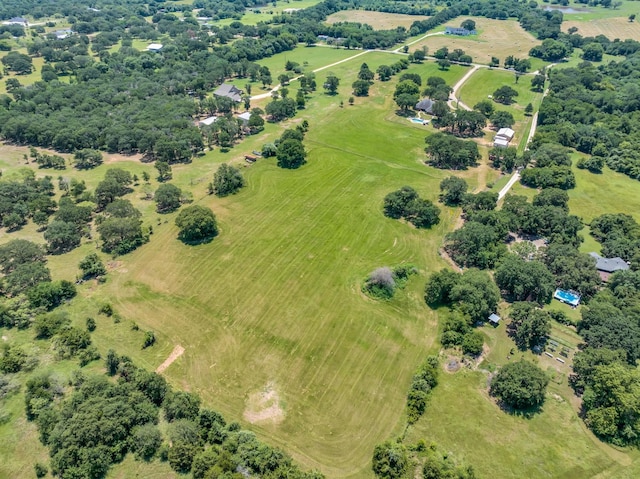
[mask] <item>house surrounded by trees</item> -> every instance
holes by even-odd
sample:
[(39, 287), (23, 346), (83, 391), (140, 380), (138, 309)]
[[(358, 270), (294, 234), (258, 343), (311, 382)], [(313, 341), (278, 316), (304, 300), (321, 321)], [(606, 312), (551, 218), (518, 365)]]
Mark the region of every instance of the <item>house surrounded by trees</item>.
[(614, 273), (618, 271), (629, 270), (630, 267), (628, 263), (619, 257), (611, 258), (605, 258), (594, 252), (590, 252), (590, 256), (596, 260), (596, 268), (603, 282), (607, 282), (610, 276)]
[(220, 97), (226, 97), (231, 99), (237, 102), (242, 102), (242, 97), (243, 91), (235, 86), (230, 84), (222, 84), (214, 91), (214, 95)]

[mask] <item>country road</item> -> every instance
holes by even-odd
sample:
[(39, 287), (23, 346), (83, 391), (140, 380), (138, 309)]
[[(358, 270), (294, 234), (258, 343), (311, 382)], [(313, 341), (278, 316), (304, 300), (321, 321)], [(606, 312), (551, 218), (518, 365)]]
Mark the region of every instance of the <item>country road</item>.
[(457, 92), (462, 86), (481, 66), (474, 65), (472, 69), (467, 72), (453, 87), (450, 99), (448, 100), (448, 104), (451, 109), (455, 108), (460, 107), (466, 110), (471, 111), (472, 109), (460, 100), (457, 96)]

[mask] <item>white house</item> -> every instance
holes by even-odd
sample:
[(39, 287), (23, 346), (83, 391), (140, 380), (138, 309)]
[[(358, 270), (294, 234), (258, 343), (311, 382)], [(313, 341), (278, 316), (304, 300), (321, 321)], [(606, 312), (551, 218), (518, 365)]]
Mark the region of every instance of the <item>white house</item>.
[(149, 45), (148, 45), (146, 49), (148, 51), (155, 52), (159, 52), (162, 50), (163, 46), (162, 44), (157, 43), (153, 43)]
[(28, 22), (25, 18), (19, 17), (14, 17), (2, 23), (5, 25), (20, 25), (24, 27), (28, 27)]

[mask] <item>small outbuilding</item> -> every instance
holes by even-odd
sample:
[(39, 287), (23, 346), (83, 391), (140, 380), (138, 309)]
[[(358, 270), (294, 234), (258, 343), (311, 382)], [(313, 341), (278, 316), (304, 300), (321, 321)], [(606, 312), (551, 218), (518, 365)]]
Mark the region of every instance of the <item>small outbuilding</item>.
[(61, 29), (63, 30), (58, 30), (53, 32), (53, 35), (55, 35), (56, 39), (61, 40), (73, 35), (73, 31), (69, 29)]
[(237, 118), (241, 120), (245, 126), (246, 125), (247, 125), (251, 116), (251, 113), (248, 111), (238, 115)]
[(515, 135), (515, 131), (510, 128), (500, 128), (496, 134), (496, 137), (500, 137), (506, 139), (507, 141), (511, 141)]
[(489, 323), (496, 326), (498, 325), (501, 319), (497, 314), (494, 313), (490, 315), (488, 319)]
[(433, 109), (434, 103), (431, 99), (427, 98), (425, 98), (417, 103), (415, 106), (415, 110), (422, 111), (429, 114), (433, 114)]
[(502, 148), (507, 148), (509, 145), (509, 141), (504, 138), (496, 136), (494, 139), (493, 143), (493, 147)]
[(203, 127), (212, 125), (217, 119), (217, 117), (216, 116), (212, 116), (199, 121), (198, 126)]
[(152, 52), (156, 52), (156, 53), (161, 51), (163, 47), (163, 45), (158, 43), (153, 43), (149, 45), (148, 45), (146, 49), (148, 51)]

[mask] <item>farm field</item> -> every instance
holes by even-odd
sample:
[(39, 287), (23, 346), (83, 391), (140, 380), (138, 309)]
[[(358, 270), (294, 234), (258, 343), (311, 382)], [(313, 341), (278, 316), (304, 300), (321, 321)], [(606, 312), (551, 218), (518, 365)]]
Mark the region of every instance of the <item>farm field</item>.
[[(244, 25), (254, 25), (260, 22), (264, 22), (268, 20), (274, 15), (278, 15), (285, 13), (284, 10), (295, 9), (304, 9), (315, 5), (322, 0), (296, 0), (286, 1), (278, 0), (275, 2), (265, 2), (265, 6), (261, 7), (256, 7), (246, 10), (245, 13), (240, 20)], [(223, 26), (230, 24), (237, 20), (230, 18), (210, 22), (212, 25)], [(273, 3), (277, 3), (274, 8)]]
[(630, 14), (638, 13), (638, 9), (636, 3), (631, 0), (624, 0), (619, 8), (609, 8), (594, 6), (590, 6), (578, 3), (574, 3), (565, 7), (558, 5), (550, 5), (539, 0), (538, 3), (544, 10), (559, 10), (563, 12), (565, 21), (590, 21), (599, 19), (614, 18), (618, 17), (627, 19)]
[(489, 64), (492, 56), (498, 57), (502, 63), (507, 55), (511, 55), (521, 58), (528, 57), (529, 50), (540, 43), (534, 36), (527, 32), (514, 20), (494, 20), (481, 17), (460, 17), (449, 22), (444, 25), (458, 27), (463, 19), (470, 18), (475, 21), (478, 34), (474, 36), (462, 37), (451, 35), (438, 35), (429, 37), (416, 43), (411, 46), (411, 51), (426, 46), (431, 54), (440, 48), (446, 46), (451, 50), (459, 48), (472, 56), (474, 63)]
[(585, 37), (589, 36), (594, 37), (599, 35), (603, 35), (613, 41), (615, 39), (629, 39), (640, 40), (640, 23), (634, 22), (629, 22), (627, 17), (620, 17), (596, 19), (590, 19), (586, 21), (572, 20), (572, 16), (567, 16), (567, 20), (562, 23), (562, 30), (566, 32), (570, 28), (574, 27), (578, 29), (577, 33)]
[(342, 22), (356, 22), (370, 25), (376, 30), (382, 30), (393, 29), (401, 26), (408, 29), (415, 21), (421, 21), (430, 17), (422, 15), (410, 15), (360, 10), (344, 10), (331, 15), (326, 19), (326, 23), (331, 24)]

